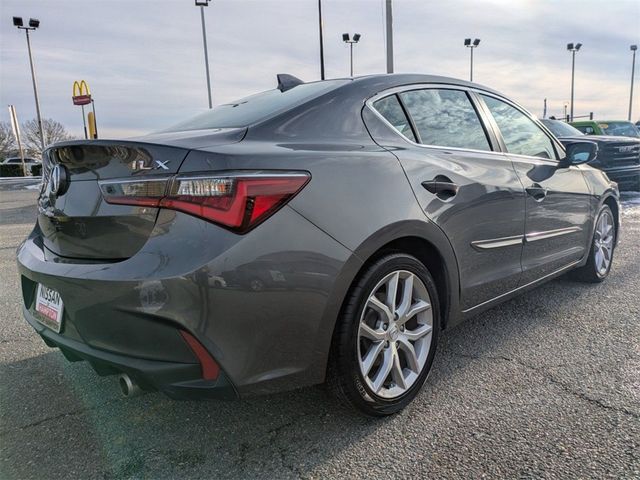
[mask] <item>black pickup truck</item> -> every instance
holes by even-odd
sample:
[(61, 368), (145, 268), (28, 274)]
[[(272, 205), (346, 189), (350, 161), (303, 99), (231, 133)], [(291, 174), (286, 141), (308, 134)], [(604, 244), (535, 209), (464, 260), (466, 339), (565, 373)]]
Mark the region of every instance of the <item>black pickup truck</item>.
[[(640, 138), (603, 135), (589, 135), (588, 140), (598, 143), (598, 153), (596, 159), (589, 163), (594, 167), (603, 170), (610, 179), (618, 183), (620, 190), (635, 191), (640, 191)], [(553, 119), (542, 119), (541, 121), (563, 144), (580, 139), (585, 140), (584, 134), (567, 123)]]

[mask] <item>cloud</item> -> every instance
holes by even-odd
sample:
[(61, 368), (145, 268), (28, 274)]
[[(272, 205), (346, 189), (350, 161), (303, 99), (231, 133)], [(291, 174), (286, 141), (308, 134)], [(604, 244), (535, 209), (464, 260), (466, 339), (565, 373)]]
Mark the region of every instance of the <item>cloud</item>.
[[(204, 110), (207, 103), (199, 10), (187, 0), (84, 0), (3, 0), (0, 7), (0, 40), (0, 104), (15, 104), (22, 119), (35, 117), (34, 105), (24, 36), (5, 20), (14, 15), (39, 17), (42, 27), (32, 35), (43, 115), (62, 121), (76, 136), (82, 136), (81, 110), (70, 103), (72, 81), (83, 78), (90, 84), (96, 103), (99, 130), (102, 135), (125, 136), (156, 130)], [(576, 113), (595, 112), (599, 117), (626, 118), (630, 75), (630, 43), (639, 43), (640, 2), (621, 0), (608, 2), (584, 0), (549, 1), (515, 0), (440, 1), (394, 0), (396, 71), (419, 72), (468, 78), (468, 51), (461, 43), (466, 36), (483, 39), (475, 54), (474, 80), (500, 90), (540, 116), (544, 97), (548, 99), (550, 112), (559, 114), (570, 95), (570, 56), (565, 49), (566, 42), (583, 42), (576, 64)], [(287, 72), (309, 81), (319, 78), (318, 54), (317, 4), (315, 0), (217, 0), (205, 9), (214, 101), (221, 104), (275, 86), (275, 74)], [(383, 0), (323, 0), (326, 67), (329, 78), (348, 75), (349, 51), (340, 39), (343, 32), (363, 34), (354, 51), (356, 75), (385, 71)], [(635, 116), (640, 118), (640, 91), (634, 106)]]

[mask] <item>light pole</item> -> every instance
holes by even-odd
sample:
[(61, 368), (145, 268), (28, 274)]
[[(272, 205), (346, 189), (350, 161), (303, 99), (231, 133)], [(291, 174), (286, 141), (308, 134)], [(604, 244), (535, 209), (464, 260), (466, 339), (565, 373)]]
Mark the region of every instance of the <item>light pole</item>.
[(195, 5), (200, 7), (202, 29), (204, 52), (204, 56), (206, 73), (207, 87), (208, 99), (208, 103), (210, 110), (212, 107), (212, 97), (210, 75), (209, 68), (208, 51), (206, 33), (205, 17), (204, 12), (204, 7), (208, 6), (210, 0), (195, 0)]
[(318, 0), (318, 14), (319, 28), (320, 60), (320, 66), (321, 80), (325, 80), (325, 72), (324, 55), (323, 32), (322, 9), (322, 0)]
[(575, 45), (572, 43), (568, 43), (566, 49), (572, 53), (572, 64), (571, 87), (570, 110), (570, 121), (573, 121), (574, 117), (574, 91), (575, 69), (575, 55), (580, 49), (582, 45), (581, 43), (576, 43)]
[(28, 26), (24, 26), (22, 17), (13, 17), (13, 25), (20, 29), (25, 31), (26, 35), (28, 50), (33, 86), (36, 108), (38, 125), (40, 136), (41, 150), (44, 151), (45, 147), (44, 135), (42, 119), (40, 109), (37, 85), (35, 71), (31, 49), (29, 32), (35, 30), (39, 27), (40, 21), (30, 17)]
[(632, 59), (632, 66), (631, 81), (630, 94), (629, 107), (628, 120), (631, 121), (632, 115), (633, 90), (634, 85), (635, 65), (636, 52), (638, 47), (635, 45), (631, 45), (629, 49), (633, 52)]
[(473, 79), (473, 53), (474, 49), (478, 47), (481, 40), (477, 38), (472, 41), (470, 38), (468, 38), (464, 40), (464, 45), (468, 48), (470, 49), (470, 80), (472, 83)]
[(353, 71), (353, 48), (354, 44), (358, 43), (361, 37), (360, 33), (355, 33), (351, 40), (349, 33), (345, 33), (341, 36), (344, 42), (350, 45), (350, 75), (352, 78), (354, 74)]

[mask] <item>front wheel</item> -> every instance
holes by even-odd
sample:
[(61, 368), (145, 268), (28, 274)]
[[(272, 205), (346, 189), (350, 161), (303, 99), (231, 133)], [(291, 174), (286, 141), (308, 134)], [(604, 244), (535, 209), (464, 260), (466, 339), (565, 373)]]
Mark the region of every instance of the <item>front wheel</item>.
[(575, 270), (573, 276), (578, 280), (593, 283), (602, 282), (609, 274), (612, 264), (617, 233), (613, 214), (609, 206), (605, 205), (601, 208), (597, 219), (588, 259), (586, 265)]
[(328, 382), (339, 398), (354, 407), (367, 414), (379, 416), (393, 414), (405, 407), (416, 396), (426, 379), (434, 358), (439, 328), (439, 305), (435, 284), (427, 268), (415, 257), (395, 252), (382, 258), (369, 267), (352, 288), (343, 312), (336, 327), (329, 367)]

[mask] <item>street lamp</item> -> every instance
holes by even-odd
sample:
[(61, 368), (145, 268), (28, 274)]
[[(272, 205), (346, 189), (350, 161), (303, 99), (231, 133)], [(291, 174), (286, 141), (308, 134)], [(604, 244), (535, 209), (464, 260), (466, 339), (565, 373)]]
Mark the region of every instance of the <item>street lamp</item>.
[(341, 36), (344, 42), (350, 45), (350, 75), (352, 78), (354, 74), (353, 71), (353, 48), (354, 44), (358, 43), (361, 37), (360, 33), (355, 33), (351, 39), (349, 33), (345, 33)]
[(572, 43), (567, 43), (567, 50), (572, 53), (572, 65), (571, 88), (570, 111), (570, 121), (573, 121), (574, 117), (574, 91), (575, 69), (575, 55), (580, 49), (582, 45), (581, 43), (576, 43), (575, 45)]
[(470, 81), (473, 81), (473, 53), (474, 49), (478, 47), (481, 40), (476, 38), (473, 41), (469, 38), (468, 38), (464, 40), (464, 45), (468, 48), (470, 49)]
[(195, 0), (195, 5), (200, 7), (202, 29), (204, 52), (204, 56), (206, 73), (207, 87), (208, 99), (208, 103), (210, 110), (212, 107), (212, 97), (210, 77), (209, 66), (208, 53), (206, 33), (206, 29), (204, 11), (204, 7), (208, 6), (210, 0)]
[(629, 49), (633, 52), (632, 59), (632, 70), (631, 77), (630, 98), (629, 105), (628, 120), (631, 121), (632, 115), (633, 88), (634, 86), (635, 64), (636, 53), (638, 46), (636, 45), (631, 45)]
[(19, 29), (24, 30), (26, 34), (27, 43), (32, 79), (35, 100), (37, 117), (42, 152), (45, 148), (44, 134), (39, 101), (37, 85), (35, 72), (31, 49), (29, 32), (38, 28), (40, 24), (39, 19), (30, 18), (29, 21), (28, 26), (24, 26), (23, 18), (13, 16), (13, 25)]

